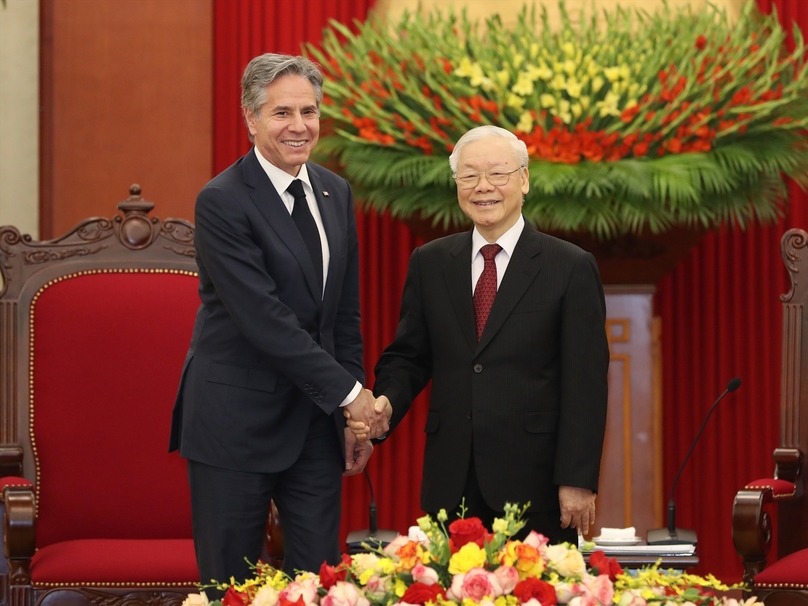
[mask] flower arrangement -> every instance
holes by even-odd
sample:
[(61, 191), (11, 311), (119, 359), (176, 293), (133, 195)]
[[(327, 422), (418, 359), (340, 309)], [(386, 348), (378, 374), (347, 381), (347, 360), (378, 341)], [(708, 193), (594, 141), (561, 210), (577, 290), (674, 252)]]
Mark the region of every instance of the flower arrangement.
[(457, 138), (475, 125), (492, 124), (511, 130), (528, 145), (531, 188), (523, 208), (527, 219), (548, 230), (580, 230), (604, 237), (647, 229), (657, 233), (676, 225), (712, 227), (724, 222), (772, 221), (782, 214), (786, 195), (784, 175), (808, 185), (808, 147), (804, 130), (808, 120), (808, 81), (802, 35), (795, 26), (793, 52), (786, 51), (786, 35), (775, 15), (763, 16), (749, 0), (736, 24), (714, 6), (699, 12), (666, 7), (654, 14), (624, 9), (588, 16), (583, 12), (575, 25), (560, 1), (561, 29), (552, 32), (546, 11), (523, 8), (514, 26), (508, 29), (497, 14), (481, 24), (453, 12), (405, 13), (398, 23), (386, 23), (376, 16), (352, 29), (333, 21), (325, 32), (321, 50), (309, 44), (306, 51), (323, 65), (327, 84), (322, 113), (332, 127), (319, 144), (320, 153), (339, 163), (366, 203), (402, 218), (420, 214), (448, 227), (466, 224), (459, 209), (447, 159)]
[[(256, 577), (244, 583), (218, 586), (226, 592), (222, 601), (213, 602), (211, 606), (538, 606), (565, 604), (572, 606), (674, 606), (678, 604), (740, 606), (736, 599), (715, 596), (713, 592), (731, 589), (711, 576), (705, 578), (651, 566), (634, 574), (625, 574), (614, 558), (609, 559), (600, 551), (591, 552), (588, 567), (583, 553), (570, 544), (549, 545), (543, 536), (532, 531), (523, 542), (512, 537), (525, 525), (521, 518), (526, 508), (506, 504), (504, 518), (494, 520), (492, 533), (486, 529), (478, 518), (459, 518), (446, 527), (447, 516), (441, 511), (436, 521), (428, 516), (418, 519), (418, 529), (412, 529), (409, 536), (399, 536), (384, 548), (350, 556), (346, 555), (338, 566), (322, 565), (318, 574), (302, 571), (293, 580), (273, 568), (260, 564), (256, 568)], [(204, 596), (192, 595), (183, 606), (208, 606)], [(749, 605), (755, 602), (755, 597), (741, 603)]]

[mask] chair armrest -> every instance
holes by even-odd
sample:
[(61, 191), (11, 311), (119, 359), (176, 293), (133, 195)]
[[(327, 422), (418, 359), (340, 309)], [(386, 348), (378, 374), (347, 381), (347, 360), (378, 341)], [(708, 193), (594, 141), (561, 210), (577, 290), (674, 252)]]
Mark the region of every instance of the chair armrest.
[(11, 446), (7, 445), (0, 447), (0, 477), (9, 476), (22, 476), (23, 451), (21, 447), (17, 446)]
[(2, 491), (4, 504), (3, 521), (3, 533), (4, 553), (8, 561), (9, 573), (9, 584), (14, 585), (24, 585), (30, 583), (30, 563), (35, 551), (35, 530), (36, 512), (34, 490), (30, 482), (22, 478), (1, 478), (0, 483), (4, 484)]
[[(773, 488), (767, 487), (759, 487), (745, 488), (737, 493), (733, 503), (732, 518), (732, 537), (737, 554), (741, 557), (744, 569), (744, 582), (751, 584), (753, 578), (765, 568), (772, 541), (772, 526), (770, 514), (764, 510), (764, 505), (772, 501)], [(759, 480), (752, 484), (766, 481)]]

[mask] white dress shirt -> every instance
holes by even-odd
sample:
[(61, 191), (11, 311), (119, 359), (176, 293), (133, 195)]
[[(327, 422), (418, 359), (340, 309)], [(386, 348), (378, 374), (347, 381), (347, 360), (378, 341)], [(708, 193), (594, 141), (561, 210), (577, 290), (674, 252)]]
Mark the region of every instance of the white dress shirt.
[[(521, 213), (518, 220), (512, 227), (499, 237), (495, 243), (500, 245), (503, 249), (494, 257), (497, 269), (497, 287), (498, 289), (516, 245), (521, 235), (525, 225), (525, 221)], [(477, 283), (484, 269), (484, 259), (480, 251), (483, 246), (490, 243), (481, 235), (475, 226), (472, 235), (472, 248), (471, 252), (472, 272), (472, 297), (476, 288)]]

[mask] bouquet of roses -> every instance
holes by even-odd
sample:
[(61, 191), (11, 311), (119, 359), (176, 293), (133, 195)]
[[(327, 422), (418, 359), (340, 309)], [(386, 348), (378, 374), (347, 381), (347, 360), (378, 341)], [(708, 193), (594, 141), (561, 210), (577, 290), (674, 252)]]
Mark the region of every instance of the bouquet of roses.
[[(383, 548), (368, 547), (368, 553), (345, 555), (338, 566), (322, 565), (319, 573), (301, 572), (293, 579), (274, 569), (260, 563), (256, 567), (256, 576), (242, 584), (220, 585), (226, 596), (210, 606), (506, 606), (548, 606), (558, 604), (574, 606), (641, 606), (708, 605), (739, 606), (737, 599), (714, 596), (714, 592), (732, 589), (710, 575), (706, 578), (651, 566), (633, 574), (625, 573), (615, 559), (595, 550), (586, 559), (576, 546), (565, 543), (551, 546), (543, 535), (532, 532), (523, 540), (512, 538), (525, 526), (522, 517), (526, 509), (507, 504), (503, 518), (495, 520), (490, 532), (478, 518), (459, 518), (446, 526), (447, 516), (442, 510), (434, 521), (430, 516), (421, 517), (407, 536), (400, 536)], [(183, 606), (208, 606), (204, 594), (190, 596)], [(755, 597), (741, 603), (747, 606), (755, 602)]]

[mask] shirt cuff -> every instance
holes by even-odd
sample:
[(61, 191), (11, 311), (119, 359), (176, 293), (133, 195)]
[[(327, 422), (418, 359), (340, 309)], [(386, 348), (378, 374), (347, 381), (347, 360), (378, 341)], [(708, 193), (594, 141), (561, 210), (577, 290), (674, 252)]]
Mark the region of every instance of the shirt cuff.
[(357, 382), (353, 389), (343, 401), (340, 405), (340, 407), (345, 407), (358, 397), (361, 392), (362, 388), (362, 383)]

